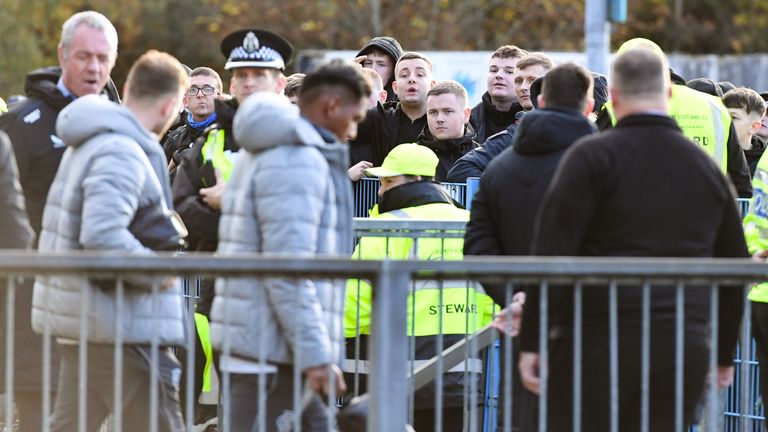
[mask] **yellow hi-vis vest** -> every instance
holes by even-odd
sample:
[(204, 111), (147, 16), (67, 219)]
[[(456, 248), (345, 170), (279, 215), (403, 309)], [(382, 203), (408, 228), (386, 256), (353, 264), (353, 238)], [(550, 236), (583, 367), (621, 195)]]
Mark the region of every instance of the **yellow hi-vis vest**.
[[(727, 156), (728, 152), (727, 145), (732, 120), (726, 108), (719, 98), (697, 91), (681, 85), (672, 85), (672, 95), (668, 102), (668, 115), (676, 120), (684, 135), (693, 141), (716, 161), (722, 172), (727, 172)], [(611, 104), (609, 100), (604, 106), (608, 111), (613, 125), (617, 123), (616, 117)]]
[[(477, 282), (462, 280), (442, 282), (442, 306), (440, 300), (440, 283), (433, 281), (418, 281), (411, 287), (408, 299), (408, 335), (413, 336), (430, 336), (440, 334), (440, 318), (442, 314), (442, 334), (462, 335), (475, 332), (491, 322), (494, 308), (494, 303)], [(353, 254), (354, 259), (407, 259), (411, 257), (423, 260), (463, 260), (463, 238), (420, 238), (417, 243), (411, 238), (362, 237)], [(354, 338), (357, 334), (370, 335), (372, 293), (370, 284), (364, 281), (353, 279), (347, 282), (345, 312), (345, 337)], [(451, 220), (469, 221), (469, 212), (447, 203), (432, 203), (414, 207), (396, 210), (382, 214), (372, 211), (373, 217), (381, 219)]]
[[(203, 158), (203, 162), (211, 161), (215, 169), (219, 170), (225, 182), (228, 182), (232, 174), (237, 153), (231, 151), (225, 150), (225, 131), (221, 128), (208, 133), (207, 138), (201, 150)], [(204, 185), (208, 187), (213, 185)]]
[[(759, 161), (754, 175), (752, 184), (753, 188), (753, 196), (750, 202), (749, 210), (744, 219), (744, 228), (745, 236), (749, 252), (753, 254), (759, 251), (768, 250), (768, 158), (764, 154)], [(768, 303), (768, 283), (761, 283), (752, 288), (748, 296), (751, 301)]]

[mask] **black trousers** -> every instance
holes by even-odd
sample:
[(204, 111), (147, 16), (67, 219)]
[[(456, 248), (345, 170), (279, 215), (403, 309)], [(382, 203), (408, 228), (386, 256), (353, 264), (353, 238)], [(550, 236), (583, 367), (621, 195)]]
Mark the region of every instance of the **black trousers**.
[[(751, 302), (752, 318), (752, 332), (756, 342), (756, 354), (759, 365), (759, 389), (765, 406), (765, 401), (768, 396), (768, 303), (755, 302)], [(764, 427), (768, 428), (768, 422), (767, 420)]]
[[(597, 432), (610, 431), (610, 374), (608, 325), (584, 327), (581, 400), (582, 406), (582, 430)], [(651, 431), (675, 431), (675, 333), (673, 325), (654, 325), (651, 331), (649, 415)], [(619, 430), (623, 432), (639, 431), (641, 426), (641, 337), (640, 326), (619, 326), (618, 377), (618, 418)], [(571, 432), (573, 424), (573, 356), (572, 329), (563, 329), (554, 339), (550, 336), (550, 355), (548, 403), (548, 432)], [(683, 381), (684, 392), (682, 412), (686, 429), (694, 420), (696, 406), (702, 395), (707, 374), (709, 346), (705, 328), (693, 330), (687, 328), (685, 334)]]

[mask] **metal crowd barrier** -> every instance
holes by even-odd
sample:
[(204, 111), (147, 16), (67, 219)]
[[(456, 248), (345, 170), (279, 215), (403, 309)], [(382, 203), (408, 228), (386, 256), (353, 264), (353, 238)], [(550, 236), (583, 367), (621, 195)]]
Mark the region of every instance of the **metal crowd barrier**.
[[(467, 258), (461, 261), (305, 259), (258, 256), (216, 257), (207, 254), (165, 255), (154, 257), (89, 254), (50, 255), (2, 252), (0, 256), (0, 275), (7, 281), (5, 326), (6, 340), (5, 425), (13, 423), (14, 369), (14, 348), (24, 341), (14, 340), (14, 324), (25, 315), (16, 309), (17, 277), (36, 275), (98, 276), (115, 278), (114, 294), (118, 302), (116, 322), (120, 322), (121, 300), (129, 288), (123, 281), (134, 275), (181, 276), (193, 279), (203, 276), (239, 279), (244, 277), (331, 280), (360, 278), (372, 282), (373, 296), (368, 370), (370, 402), (367, 424), (370, 431), (403, 431), (413, 408), (410, 395), (419, 387), (442, 389), (441, 377), (457, 363), (464, 374), (471, 374), (469, 360), (496, 338), (504, 338), (491, 329), (466, 335), (456, 347), (439, 347), (441, 338), (437, 338), (437, 352), (449, 351), (419, 366), (410, 361), (412, 349), (407, 327), (409, 289), (415, 284), (433, 283), (439, 287), (456, 280), (492, 282), (505, 285), (508, 299), (517, 287), (538, 286), (543, 295), (539, 305), (526, 306), (540, 308), (542, 388), (536, 422), (541, 430), (548, 430), (548, 401), (543, 395), (558, 389), (549, 385), (546, 365), (551, 353), (548, 316), (550, 295), (566, 289), (574, 300), (574, 370), (581, 370), (582, 345), (583, 296), (596, 286), (608, 286), (610, 301), (610, 367), (612, 404), (603, 411), (613, 432), (621, 429), (618, 411), (618, 328), (617, 299), (624, 288), (638, 284), (643, 287), (643, 337), (641, 415), (637, 419), (643, 432), (649, 430), (650, 345), (650, 293), (661, 284), (674, 284), (676, 319), (675, 404), (669, 409), (674, 411), (676, 430), (683, 430), (681, 374), (694, 359), (687, 357), (683, 348), (683, 305), (689, 290), (704, 284), (711, 299), (710, 311), (716, 318), (718, 286), (726, 284), (747, 285), (768, 276), (768, 265), (739, 260), (687, 259), (595, 259), (527, 257), (491, 258)], [(511, 366), (512, 344), (507, 343), (501, 368), (503, 405), (498, 409), (499, 430), (512, 431), (513, 378)], [(154, 336), (151, 346), (151, 391), (147, 398), (151, 432), (158, 429), (158, 344)], [(466, 431), (477, 431), (482, 429), (479, 400), (465, 400), (463, 406), (456, 408)], [(118, 327), (118, 342), (114, 347), (114, 405), (122, 406), (122, 364), (124, 352)], [(232, 377), (224, 371), (222, 383), (223, 429), (229, 431)], [(49, 335), (45, 339), (43, 359), (48, 361), (42, 393), (49, 396), (54, 384), (50, 380), (50, 350), (55, 349), (55, 340)], [(79, 430), (86, 430), (85, 381), (81, 378), (77, 389), (70, 389), (80, 395)], [(749, 400), (749, 372), (745, 361), (739, 367), (742, 400)], [(415, 221), (407, 227), (398, 227), (408, 236), (417, 231), (420, 238), (436, 229), (434, 225), (418, 227)], [(191, 382), (187, 383), (185, 430), (192, 430)], [(269, 403), (265, 393), (267, 376), (258, 373), (261, 391), (256, 406), (262, 408)], [(324, 408), (331, 416), (336, 410), (335, 388), (330, 387)], [(753, 430), (754, 423), (747, 412), (740, 412), (739, 431)], [(441, 424), (443, 412), (436, 397), (435, 430), (447, 430), (452, 424)], [(293, 391), (294, 412), (301, 413), (303, 393), (297, 384)], [(51, 398), (43, 402), (42, 417), (45, 431), (49, 430)], [(377, 231), (390, 238), (395, 234), (371, 220), (366, 237)], [(186, 314), (187, 352), (191, 352), (193, 329), (191, 314)], [(88, 321), (80, 319), (80, 353), (88, 330)], [(573, 382), (574, 394), (589, 385), (576, 374)], [(122, 430), (122, 411), (114, 412), (114, 430)], [(574, 398), (574, 416), (578, 419), (582, 406), (582, 398)], [(719, 396), (713, 391), (701, 399), (713, 405)], [(88, 371), (88, 358), (80, 355), (79, 370)], [(193, 359), (189, 355), (185, 378), (190, 381)], [(718, 326), (715, 318), (709, 340), (716, 341)], [(711, 354), (707, 360), (711, 372), (715, 367), (716, 357)], [(439, 229), (455, 234), (456, 227), (446, 224)], [(302, 430), (298, 414), (293, 419), (294, 430)], [(588, 422), (585, 427), (576, 421), (573, 430), (590, 430)], [(710, 373), (709, 388), (715, 388), (715, 375)], [(741, 337), (749, 341), (747, 326)], [(271, 430), (258, 418), (263, 430)], [(740, 352), (744, 360), (751, 354)], [(151, 290), (158, 293), (158, 283)], [(463, 394), (477, 394), (468, 390)]]
[[(380, 184), (378, 178), (363, 178), (354, 183), (354, 217), (367, 217), (371, 208), (378, 203), (378, 190)], [(441, 183), (451, 196), (454, 199), (467, 209), (471, 202), (471, 198), (477, 189), (468, 190), (467, 184), (463, 183)], [(467, 192), (471, 193), (467, 197)]]

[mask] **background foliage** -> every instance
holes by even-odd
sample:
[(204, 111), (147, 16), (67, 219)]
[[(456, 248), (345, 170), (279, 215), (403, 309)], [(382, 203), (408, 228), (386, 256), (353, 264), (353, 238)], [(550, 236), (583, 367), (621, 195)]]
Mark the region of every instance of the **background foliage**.
[[(22, 93), (24, 75), (31, 69), (57, 63), (56, 48), (62, 22), (74, 12), (91, 8), (104, 13), (117, 27), (120, 40), (118, 62), (112, 76), (120, 86), (132, 62), (150, 47), (169, 52), (191, 67), (208, 65), (222, 72), (223, 58), (218, 48), (220, 39), (230, 31), (247, 26), (269, 28), (287, 37), (299, 49), (357, 49), (373, 35), (394, 35), (407, 50), (492, 50), (500, 45), (510, 43), (531, 50), (583, 51), (584, 1), (578, 0), (297, 0), (0, 0), (0, 95)], [(689, 53), (734, 54), (768, 51), (768, 40), (763, 29), (768, 28), (768, 0), (632, 0), (629, 4), (628, 24), (614, 26), (612, 38), (614, 47), (629, 37), (641, 36), (653, 38), (666, 50)]]

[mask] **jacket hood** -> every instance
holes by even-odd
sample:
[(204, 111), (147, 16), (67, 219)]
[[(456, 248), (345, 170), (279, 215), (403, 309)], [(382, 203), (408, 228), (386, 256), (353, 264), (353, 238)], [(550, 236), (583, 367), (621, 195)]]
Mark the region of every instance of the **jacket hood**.
[(78, 147), (94, 136), (107, 133), (115, 133), (127, 136), (139, 143), (147, 154), (159, 148), (156, 135), (144, 128), (130, 110), (125, 107), (112, 102), (99, 95), (88, 95), (77, 99), (62, 110), (57, 119), (56, 126), (57, 135), (70, 147)]
[(535, 110), (528, 113), (518, 127), (513, 146), (518, 153), (525, 154), (536, 154), (549, 153), (565, 149), (578, 139), (595, 131), (595, 127), (579, 113), (573, 110), (557, 108), (547, 108), (540, 110)]
[(356, 57), (368, 54), (371, 50), (375, 48), (385, 52), (392, 60), (394, 65), (403, 54), (403, 49), (397, 40), (391, 37), (385, 36), (377, 37), (372, 39), (357, 53)]
[[(24, 91), (28, 97), (42, 100), (47, 104), (57, 110), (61, 110), (72, 101), (63, 95), (56, 86), (61, 76), (63, 70), (59, 67), (46, 67), (30, 72), (25, 78)], [(115, 102), (120, 102), (120, 98), (116, 87), (114, 83), (110, 78), (102, 91), (109, 99)]]
[(593, 112), (598, 113), (609, 98), (608, 89), (608, 83), (607, 78), (603, 75), (598, 73), (592, 72), (594, 84), (593, 92), (594, 104)]
[(312, 145), (321, 146), (326, 143), (320, 134), (311, 123), (301, 116), (298, 107), (282, 96), (265, 92), (260, 92), (249, 97), (244, 103), (240, 105), (234, 117), (233, 128), (233, 136), (241, 148), (251, 152), (256, 152), (283, 145)]

